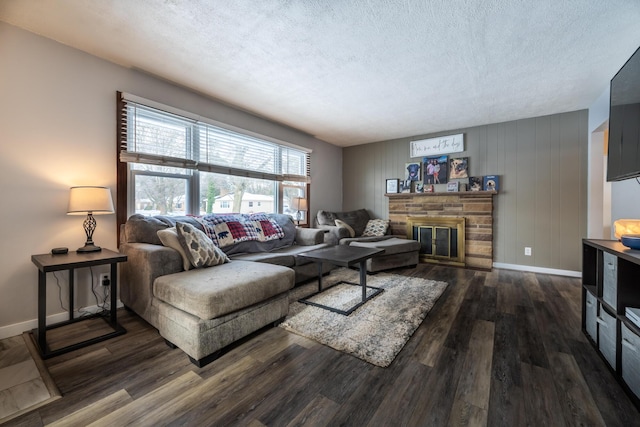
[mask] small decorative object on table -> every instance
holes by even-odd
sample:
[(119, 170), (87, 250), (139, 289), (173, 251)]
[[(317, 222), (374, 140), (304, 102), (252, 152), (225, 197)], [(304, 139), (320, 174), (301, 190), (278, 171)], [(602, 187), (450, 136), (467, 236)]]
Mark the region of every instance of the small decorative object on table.
[(80, 186), (76, 187), (71, 187), (70, 191), (67, 215), (82, 215), (86, 214), (87, 216), (83, 223), (83, 227), (86, 234), (86, 241), (85, 245), (77, 250), (77, 253), (88, 253), (101, 251), (100, 247), (94, 244), (92, 237), (97, 226), (97, 223), (93, 215), (104, 214), (113, 214), (114, 212), (110, 189), (106, 187), (90, 186)]
[(300, 197), (294, 197), (292, 201), (292, 208), (297, 211), (296, 214), (297, 226), (299, 227), (301, 219), (302, 219), (302, 211), (307, 211), (308, 209), (307, 202), (306, 198)]
[(626, 234), (621, 236), (621, 241), (623, 245), (629, 248), (636, 250), (640, 250), (640, 234)]
[(407, 178), (405, 179), (412, 181), (419, 181), (422, 179), (421, 168), (421, 163), (419, 162), (411, 162), (413, 163), (408, 163), (405, 165), (407, 172)]
[(469, 157), (463, 157), (461, 158), (450, 158), (449, 163), (449, 180), (456, 179), (469, 178), (468, 172), (469, 162)]
[(484, 176), (483, 183), (484, 192), (485, 191), (495, 191), (497, 192), (499, 188), (499, 176), (493, 175), (487, 175), (489, 176)]
[(481, 191), (483, 188), (483, 181), (484, 177), (482, 176), (475, 176), (469, 178), (469, 191)]
[(399, 179), (387, 179), (386, 182), (386, 193), (392, 194), (394, 193), (398, 193), (399, 191)]
[(636, 235), (640, 234), (640, 219), (619, 219), (614, 222), (614, 234), (616, 239), (620, 240), (622, 235)]

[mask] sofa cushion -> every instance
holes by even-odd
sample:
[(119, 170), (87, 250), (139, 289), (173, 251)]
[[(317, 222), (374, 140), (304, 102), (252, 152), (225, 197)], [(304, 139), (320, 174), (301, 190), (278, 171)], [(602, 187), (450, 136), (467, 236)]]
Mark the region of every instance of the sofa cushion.
[(389, 220), (376, 219), (372, 219), (368, 221), (365, 229), (362, 234), (363, 237), (378, 236), (384, 236), (388, 230), (389, 224)]
[(190, 270), (192, 266), (191, 262), (185, 250), (179, 240), (176, 227), (171, 227), (157, 232), (158, 236), (162, 243), (162, 245), (173, 249), (177, 251), (181, 255), (183, 262), (183, 269), (186, 271)]
[(361, 236), (370, 218), (369, 213), (364, 209), (344, 212), (331, 212), (320, 210), (317, 214), (317, 221), (319, 225), (326, 225), (335, 226), (335, 220), (338, 219), (352, 227), (355, 232), (355, 236)]
[(157, 234), (158, 230), (163, 230), (171, 227), (158, 218), (152, 217), (148, 217), (137, 214), (130, 217), (125, 224), (125, 228), (126, 242), (131, 243), (147, 243), (159, 245), (163, 245)]
[(381, 255), (390, 255), (415, 251), (419, 251), (421, 246), (419, 242), (413, 240), (398, 238), (394, 238), (373, 242), (360, 241), (351, 243), (351, 246), (356, 246), (360, 247), (384, 249), (386, 251)]
[(197, 269), (158, 277), (153, 284), (154, 294), (157, 298), (177, 308), (206, 320), (215, 318), (256, 304), (287, 291), (293, 287), (295, 273), (291, 268), (271, 264), (236, 260), (210, 269)]
[(355, 237), (355, 231), (350, 225), (343, 221), (338, 219), (335, 220), (335, 225), (338, 227), (344, 228), (348, 231), (349, 235), (351, 238)]
[(163, 245), (157, 234), (158, 231), (175, 226), (177, 221), (190, 224), (203, 232), (203, 227), (195, 217), (187, 216), (146, 216), (138, 214), (131, 215), (125, 224), (125, 234), (127, 243), (146, 243)]
[(205, 233), (186, 223), (178, 222), (176, 225), (178, 239), (186, 253), (192, 265), (197, 268), (204, 267), (209, 267), (219, 265), (230, 261), (225, 253), (221, 251)]
[(342, 245), (350, 245), (356, 242), (376, 242), (385, 240), (390, 239), (394, 237), (393, 235), (387, 234), (389, 235), (381, 236), (358, 237), (352, 238), (344, 238), (340, 239), (339, 244)]

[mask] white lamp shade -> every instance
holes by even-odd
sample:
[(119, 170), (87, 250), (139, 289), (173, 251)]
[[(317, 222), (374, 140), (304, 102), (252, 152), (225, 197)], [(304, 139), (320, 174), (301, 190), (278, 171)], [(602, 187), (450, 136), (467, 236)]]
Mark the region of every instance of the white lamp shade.
[(292, 201), (292, 207), (294, 210), (301, 211), (305, 211), (308, 209), (307, 204), (307, 200), (304, 198), (298, 197), (294, 197)]
[(78, 215), (86, 214), (90, 212), (93, 214), (107, 214), (114, 213), (114, 209), (110, 189), (106, 187), (82, 186), (70, 188), (69, 204), (67, 213), (71, 215), (77, 214)]

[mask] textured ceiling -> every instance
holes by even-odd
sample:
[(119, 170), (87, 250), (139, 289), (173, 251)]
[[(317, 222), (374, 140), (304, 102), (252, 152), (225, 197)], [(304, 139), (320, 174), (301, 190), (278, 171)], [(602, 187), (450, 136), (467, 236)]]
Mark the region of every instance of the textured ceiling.
[(336, 145), (345, 146), (588, 108), (607, 86), (611, 78), (640, 44), (640, 0), (236, 0), (0, 0), (0, 20), (128, 67), (137, 68), (270, 119), (292, 126)]

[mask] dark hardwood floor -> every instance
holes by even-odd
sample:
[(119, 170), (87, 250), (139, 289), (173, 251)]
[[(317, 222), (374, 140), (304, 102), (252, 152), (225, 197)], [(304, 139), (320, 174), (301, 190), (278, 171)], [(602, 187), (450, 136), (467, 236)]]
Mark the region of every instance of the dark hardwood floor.
[(415, 269), (401, 269), (393, 272), (446, 281), (449, 287), (389, 368), (380, 368), (275, 327), (255, 335), (202, 369), (196, 368), (179, 349), (169, 349), (155, 330), (134, 315), (120, 309), (119, 314), (128, 334), (46, 361), (46, 365), (64, 397), (7, 424), (16, 425), (194, 426), (226, 426), (230, 425), (267, 426), (449, 426), (640, 426), (640, 415), (581, 332), (580, 279), (503, 270), (481, 272), (421, 264)]

